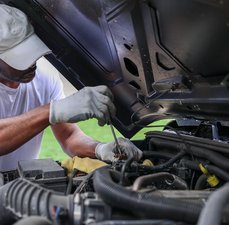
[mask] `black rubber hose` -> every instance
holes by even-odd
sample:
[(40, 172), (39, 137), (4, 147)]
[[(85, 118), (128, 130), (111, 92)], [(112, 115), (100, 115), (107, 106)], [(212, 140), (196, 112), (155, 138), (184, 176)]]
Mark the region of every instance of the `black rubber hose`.
[(193, 189), (198, 190), (202, 190), (206, 188), (207, 180), (207, 176), (203, 174), (198, 178), (197, 182), (196, 180), (195, 188)]
[[(229, 173), (213, 165), (204, 164), (204, 165), (206, 168), (210, 173), (215, 175), (221, 179), (227, 182), (229, 182)], [(194, 162), (189, 160), (182, 160), (181, 163), (181, 165), (190, 169), (191, 169), (195, 170), (200, 171), (199, 164), (198, 162)]]
[[(49, 190), (43, 188), (38, 185), (31, 182), (27, 180), (20, 178), (9, 183), (5, 185), (0, 188), (0, 224), (3, 225), (8, 224), (8, 220), (12, 220), (12, 218), (17, 218), (15, 219), (21, 218), (25, 216), (31, 216), (36, 215), (45, 217), (51, 220), (53, 217), (53, 213), (56, 209), (60, 209), (69, 212), (70, 204), (73, 205), (71, 197), (62, 196), (55, 193)], [(66, 216), (70, 222), (72, 219), (70, 216), (70, 212)]]
[(144, 171), (151, 172), (158, 172), (162, 171), (166, 168), (167, 168), (177, 161), (181, 159), (186, 153), (183, 151), (178, 152), (174, 157), (173, 157), (166, 162), (162, 164), (154, 166), (140, 166), (138, 167), (144, 170)]
[(162, 158), (169, 159), (175, 156), (174, 155), (174, 154), (169, 153), (167, 152), (151, 151), (143, 151), (143, 155), (142, 158), (147, 158), (145, 159), (152, 158)]
[(169, 185), (175, 187), (180, 190), (187, 190), (188, 188), (187, 183), (183, 180), (177, 176), (173, 174), (165, 172), (158, 172), (160, 173), (150, 174), (144, 175), (137, 178), (134, 182), (132, 188), (133, 191), (139, 191), (141, 188), (153, 183), (154, 182), (158, 182), (165, 181), (163, 182), (169, 181)]
[(22, 219), (19, 221), (13, 224), (14, 225), (52, 225), (51, 221), (50, 221), (45, 218), (37, 216), (32, 216), (30, 217), (29, 217)]
[(189, 147), (186, 146), (186, 143), (177, 143), (174, 141), (167, 140), (158, 138), (152, 138), (149, 143), (159, 149), (174, 149), (178, 151), (179, 151), (183, 150), (189, 154), (194, 155), (201, 158), (207, 159), (214, 164), (223, 169), (228, 170), (229, 170), (229, 167), (228, 158), (224, 157), (222, 154), (205, 149), (194, 146), (189, 145)]
[(220, 225), (221, 223), (221, 219), (223, 214), (224, 208), (228, 205), (229, 197), (229, 185), (227, 182), (227, 184), (217, 190), (211, 194), (206, 203), (202, 211), (197, 225)]
[(163, 197), (155, 196), (150, 195), (152, 194), (135, 192), (127, 189), (113, 182), (112, 177), (112, 171), (107, 169), (101, 168), (96, 171), (93, 179), (94, 187), (96, 191), (105, 202), (114, 207), (128, 211), (129, 211), (135, 214), (139, 214), (145, 218), (164, 219), (164, 218), (179, 221), (183, 221), (193, 223), (197, 221), (200, 212), (202, 207), (198, 204), (190, 202), (178, 200), (171, 199), (167, 199)]
[(223, 180), (229, 182), (229, 173), (228, 173), (217, 167), (212, 165), (205, 165), (206, 169), (212, 174), (214, 174)]
[(189, 160), (184, 160), (184, 159), (180, 161), (180, 166), (186, 167), (193, 170), (200, 171), (199, 164), (199, 162), (197, 162)]

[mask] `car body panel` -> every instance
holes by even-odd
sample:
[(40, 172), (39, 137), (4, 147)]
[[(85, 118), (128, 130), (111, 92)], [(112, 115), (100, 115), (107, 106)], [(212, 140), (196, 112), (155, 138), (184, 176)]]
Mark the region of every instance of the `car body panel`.
[(114, 121), (116, 127), (125, 137), (131, 137), (145, 125), (162, 118), (192, 118), (200, 120), (228, 122), (229, 118), (229, 111), (224, 109), (229, 108), (229, 67), (227, 54), (229, 50), (229, 5), (227, 1), (183, 0), (103, 0), (99, 1), (85, 0), (67, 0), (63, 1), (43, 0), (18, 1), (14, 0), (4, 1), (21, 9), (30, 17), (38, 35), (54, 51), (48, 58), (76, 88), (80, 89), (84, 86), (107, 85), (112, 91), (115, 97), (115, 104), (117, 108), (117, 115)]

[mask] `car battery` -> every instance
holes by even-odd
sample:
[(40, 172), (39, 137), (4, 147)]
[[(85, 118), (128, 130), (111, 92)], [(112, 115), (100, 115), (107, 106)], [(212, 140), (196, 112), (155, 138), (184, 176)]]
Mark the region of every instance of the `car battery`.
[(27, 179), (40, 185), (48, 189), (51, 189), (60, 192), (65, 192), (67, 185), (67, 177), (64, 169), (55, 161), (51, 159), (35, 159), (31, 160), (27, 160), (19, 161), (18, 163), (18, 167), (17, 169), (20, 177)]

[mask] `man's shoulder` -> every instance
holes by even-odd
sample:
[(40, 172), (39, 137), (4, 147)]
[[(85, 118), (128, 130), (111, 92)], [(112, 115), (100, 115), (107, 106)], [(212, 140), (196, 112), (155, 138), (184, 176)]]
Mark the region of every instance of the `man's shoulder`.
[(38, 85), (51, 86), (55, 86), (57, 85), (61, 87), (61, 82), (62, 84), (60, 77), (59, 78), (58, 74), (47, 73), (44, 71), (37, 69), (36, 71), (36, 75), (34, 79), (34, 83), (36, 83)]
[(51, 100), (54, 99), (59, 99), (63, 97), (64, 96), (63, 91), (63, 85), (61, 80), (58, 74), (49, 73), (49, 72), (47, 73), (43, 70), (36, 69), (36, 75), (33, 81), (33, 89), (34, 87), (35, 91), (39, 93), (39, 95), (44, 96), (45, 99), (48, 99), (47, 98)]
[(59, 71), (48, 62), (45, 58), (42, 58), (38, 60), (37, 63), (36, 75), (38, 79), (44, 80), (48, 82), (61, 82), (59, 75)]

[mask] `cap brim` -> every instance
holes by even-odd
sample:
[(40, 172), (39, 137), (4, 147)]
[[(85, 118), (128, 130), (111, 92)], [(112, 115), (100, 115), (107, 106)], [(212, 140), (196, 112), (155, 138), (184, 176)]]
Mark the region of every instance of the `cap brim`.
[(47, 54), (51, 53), (51, 51), (40, 39), (36, 34), (32, 34), (32, 35), (14, 47), (1, 54), (0, 53), (0, 58), (6, 63), (12, 67), (18, 70), (23, 70), (27, 69), (33, 65), (39, 58)]

